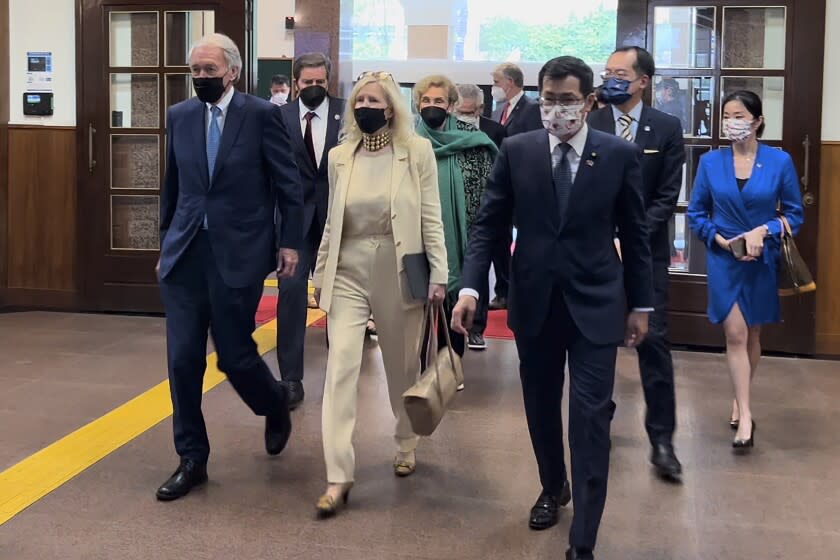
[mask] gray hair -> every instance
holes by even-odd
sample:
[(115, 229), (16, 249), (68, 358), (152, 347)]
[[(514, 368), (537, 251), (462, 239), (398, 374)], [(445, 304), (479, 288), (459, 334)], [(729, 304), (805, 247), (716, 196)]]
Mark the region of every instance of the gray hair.
[(459, 97), (459, 103), (465, 100), (475, 100), (477, 107), (484, 107), (484, 92), (477, 85), (471, 84), (457, 84), (457, 89)]
[(524, 87), (524, 75), (520, 67), (515, 64), (509, 62), (505, 62), (496, 67), (495, 71), (501, 74), (505, 77), (513, 81), (514, 85), (520, 88)]
[(242, 60), (239, 49), (234, 41), (226, 35), (219, 33), (211, 33), (204, 36), (194, 43), (190, 51), (190, 57), (192, 57), (193, 52), (196, 48), (209, 46), (220, 48), (222, 51), (229, 70), (234, 68), (238, 69), (237, 76), (238, 79), (242, 69)]

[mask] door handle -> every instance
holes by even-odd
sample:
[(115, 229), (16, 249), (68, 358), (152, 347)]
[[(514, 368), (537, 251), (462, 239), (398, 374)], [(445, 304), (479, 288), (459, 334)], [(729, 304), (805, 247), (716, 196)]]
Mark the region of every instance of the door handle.
[(800, 178), (805, 191), (808, 191), (809, 181), (810, 151), (811, 144), (810, 140), (809, 135), (806, 134), (805, 138), (802, 143), (804, 150), (804, 175)]
[(94, 157), (94, 137), (96, 133), (96, 129), (93, 127), (92, 123), (89, 123), (88, 138), (88, 145), (89, 167), (89, 172), (92, 173), (97, 163)]

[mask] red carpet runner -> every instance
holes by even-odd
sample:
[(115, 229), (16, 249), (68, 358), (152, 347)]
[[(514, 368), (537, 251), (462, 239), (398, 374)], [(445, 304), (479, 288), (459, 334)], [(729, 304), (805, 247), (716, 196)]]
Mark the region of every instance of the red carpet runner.
[[(487, 326), (484, 334), (485, 338), (492, 339), (500, 339), (513, 340), (513, 334), (508, 328), (506, 323), (507, 319), (507, 312), (503, 310), (498, 311), (490, 311), (489, 313)], [(315, 322), (312, 326), (322, 328), (326, 327), (326, 318), (324, 317)]]

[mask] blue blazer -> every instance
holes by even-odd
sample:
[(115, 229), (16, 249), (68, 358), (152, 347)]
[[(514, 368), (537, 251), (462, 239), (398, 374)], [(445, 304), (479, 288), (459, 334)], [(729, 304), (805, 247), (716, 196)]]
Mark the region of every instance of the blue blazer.
[(274, 207), (279, 206), (283, 223), (278, 246), (297, 250), (302, 242), (302, 217), (303, 195), (301, 180), (291, 146), (289, 134), (280, 113), (280, 108), (267, 101), (236, 91), (233, 96), (226, 115), (213, 175), (209, 178), (206, 151), (206, 105), (195, 97), (174, 105), (167, 112), (167, 168), (161, 195), (161, 244), (160, 277), (164, 278), (171, 272), (201, 226), (206, 215), (208, 222), (208, 236), (221, 275), (227, 285), (233, 288), (241, 288), (261, 282), (277, 265), (275, 246)]
[[(641, 149), (618, 137), (589, 128), (584, 153), (571, 191), (567, 215), (560, 216), (557, 209), (548, 134), (544, 129), (506, 138), (489, 177), (479, 213), (470, 231), (467, 253), (462, 274), (464, 287), (476, 290), (486, 279), (492, 251), (498, 238), (506, 232), (512, 220), (517, 224), (517, 244), (512, 258), (508, 304), (508, 325), (518, 335), (533, 336), (539, 333), (547, 317), (553, 291), (560, 286), (571, 316), (582, 334), (594, 344), (620, 344), (624, 337), (626, 308), (653, 308), (652, 269), (644, 203), (641, 170)], [(619, 259), (613, 240), (618, 225), (624, 262)]]
[[(779, 318), (776, 272), (780, 244), (781, 224), (777, 217), (777, 206), (782, 210), (795, 234), (804, 220), (798, 176), (792, 160), (786, 152), (759, 144), (752, 174), (742, 192), (738, 187), (734, 170), (734, 160), (731, 148), (723, 148), (703, 155), (700, 160), (687, 213), (689, 227), (707, 247), (708, 315), (711, 322), (720, 323), (727, 317), (734, 304), (738, 303), (748, 325), (777, 322)], [(738, 262), (731, 253), (720, 248), (715, 241), (716, 232), (728, 240), (763, 224), (768, 227), (770, 235), (765, 241), (762, 258), (751, 262)]]

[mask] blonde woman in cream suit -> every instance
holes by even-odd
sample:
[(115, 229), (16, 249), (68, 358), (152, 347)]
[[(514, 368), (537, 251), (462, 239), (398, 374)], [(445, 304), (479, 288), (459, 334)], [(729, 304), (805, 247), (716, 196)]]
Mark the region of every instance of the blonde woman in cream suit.
[(356, 419), (357, 385), (360, 373), (365, 328), (371, 313), (375, 315), (393, 414), (396, 418), (394, 471), (397, 476), (411, 475), (416, 467), (415, 449), (419, 438), (413, 432), (402, 401), (402, 393), (416, 382), (420, 373), (419, 351), (424, 320), (424, 301), (411, 298), (402, 257), (425, 252), (430, 266), (429, 301), (443, 301), (448, 274), (437, 179), (437, 164), (430, 142), (413, 133), (413, 120), (390, 73), (362, 73), (348, 100), (344, 142), (332, 149), (329, 155), (330, 206), (313, 279), (316, 300), (327, 315), (329, 345), (322, 414), (322, 428), (328, 487), (316, 505), (319, 517), (330, 517), (345, 503), (354, 479), (355, 460), (352, 439)]

